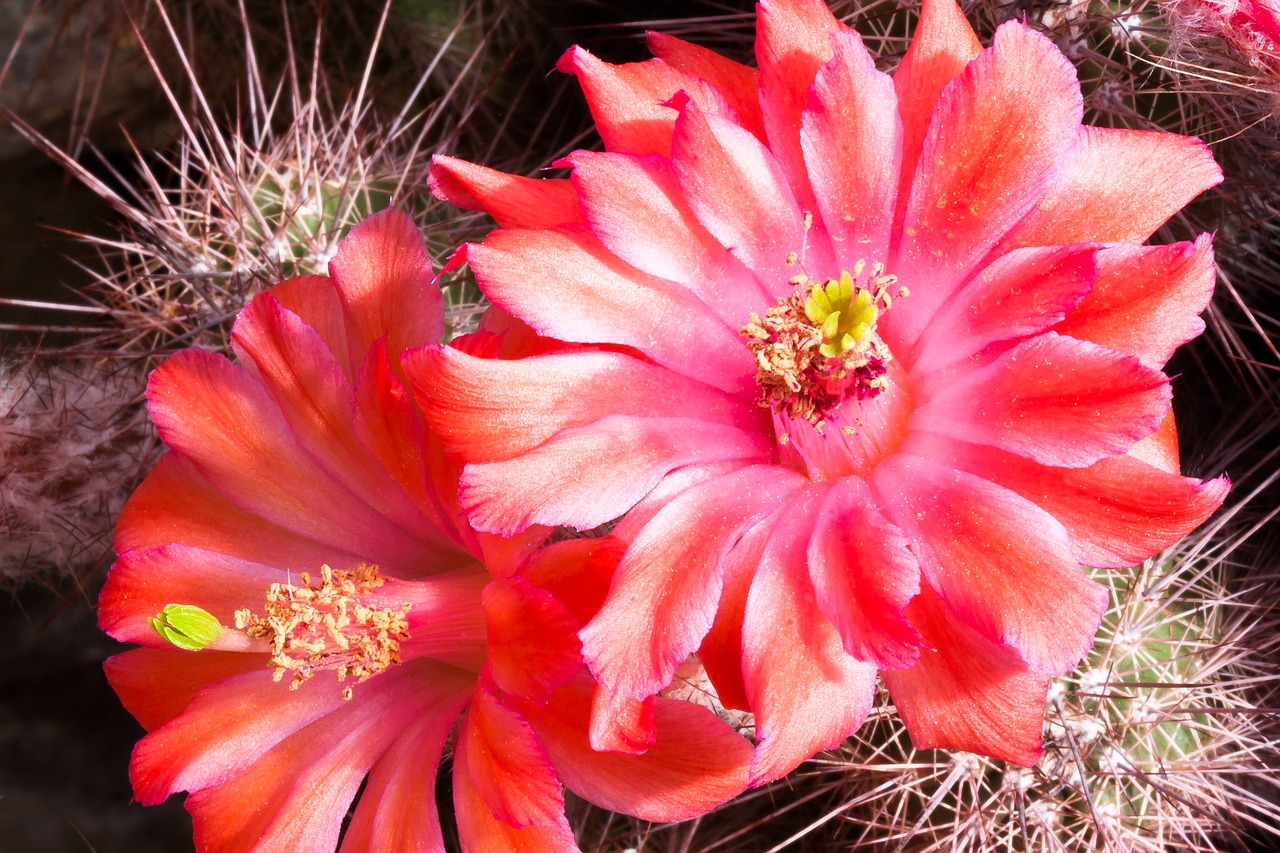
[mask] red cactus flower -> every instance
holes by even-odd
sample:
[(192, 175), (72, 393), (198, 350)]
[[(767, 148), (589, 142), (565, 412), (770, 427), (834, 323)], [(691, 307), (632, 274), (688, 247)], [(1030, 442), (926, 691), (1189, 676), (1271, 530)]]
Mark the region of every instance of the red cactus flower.
[(607, 151), (569, 155), (570, 179), (524, 180), (443, 156), (433, 166), (436, 194), (493, 216), (501, 228), (463, 255), (494, 305), (561, 346), (521, 359), (485, 359), (438, 347), (411, 355), (405, 367), (448, 451), (466, 455), (460, 499), (476, 528), (507, 535), (541, 523), (589, 528), (625, 514), (614, 533), (630, 543), (601, 610), (580, 633), (590, 671), (617, 696), (637, 700), (660, 691), (686, 656), (698, 652), (724, 702), (756, 713), (755, 782), (775, 777), (856, 730), (866, 716), (879, 670), (917, 746), (958, 748), (1030, 763), (1039, 756), (1046, 686), (1088, 650), (1108, 597), (1079, 566), (1128, 566), (1175, 542), (1221, 504), (1228, 483), (1180, 477), (1165, 362), (1176, 346), (1198, 334), (1214, 276), (1210, 241), (1140, 246), (1164, 221), (1222, 175), (1202, 142), (1174, 135), (1081, 126), (1082, 100), (1074, 68), (1048, 40), (1019, 23), (1004, 24), (984, 50), (953, 0), (926, 0), (914, 42), (893, 77), (879, 71), (858, 36), (817, 0), (764, 0), (758, 8), (757, 71), (665, 35), (649, 37), (657, 60), (614, 67), (575, 47), (559, 65), (579, 78)]
[[(384, 212), (351, 231), (324, 276), (293, 278), (256, 297), (234, 324), (233, 339), (240, 363), (194, 349), (174, 356), (153, 373), (148, 392), (151, 414), (169, 450), (126, 506), (115, 535), (118, 554), (99, 604), (100, 624), (112, 637), (144, 646), (107, 661), (108, 678), (126, 706), (149, 732), (135, 749), (130, 772), (137, 799), (148, 805), (185, 790), (201, 851), (335, 850), (352, 851), (444, 850), (435, 797), (437, 764), (453, 730), (453, 789), (459, 836), (466, 849), (577, 849), (563, 811), (562, 781), (590, 801), (655, 820), (691, 818), (743, 789), (751, 746), (704, 708), (663, 699), (630, 708), (638, 714), (627, 752), (596, 752), (611, 730), (588, 731), (595, 685), (583, 666), (576, 632), (599, 608), (620, 550), (612, 539), (576, 540), (540, 547), (547, 531), (534, 529), (511, 541), (473, 532), (457, 509), (457, 469), (445, 459), (401, 379), (400, 353), (442, 337), (442, 300), (420, 235), (404, 215)], [(368, 781), (344, 833), (343, 820), (364, 778)]]

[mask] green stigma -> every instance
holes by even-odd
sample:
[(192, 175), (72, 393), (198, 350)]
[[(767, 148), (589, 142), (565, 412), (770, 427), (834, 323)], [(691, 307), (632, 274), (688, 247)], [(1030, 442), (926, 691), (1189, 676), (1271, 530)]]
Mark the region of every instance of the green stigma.
[(157, 616), (150, 619), (150, 623), (160, 636), (175, 647), (189, 651), (199, 651), (217, 639), (223, 629), (220, 623), (211, 613), (193, 605), (169, 604)]
[(813, 285), (804, 306), (806, 317), (822, 331), (823, 341), (819, 348), (822, 356), (837, 357), (853, 349), (865, 340), (876, 322), (880, 310), (871, 294), (860, 288), (856, 290), (850, 272), (844, 270), (838, 280)]

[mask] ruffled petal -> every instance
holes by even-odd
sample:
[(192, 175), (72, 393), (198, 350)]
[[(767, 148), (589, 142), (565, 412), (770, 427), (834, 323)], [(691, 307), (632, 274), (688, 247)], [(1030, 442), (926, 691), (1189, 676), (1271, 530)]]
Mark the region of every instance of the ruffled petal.
[(908, 287), (912, 295), (893, 311), (888, 342), (895, 350), (909, 346), (982, 258), (1045, 195), (1061, 162), (1074, 145), (1082, 114), (1080, 89), (1073, 66), (1047, 38), (1015, 22), (999, 27), (992, 47), (981, 54), (942, 92), (926, 136), (904, 216), (888, 268)]
[(932, 376), (934, 386), (943, 388), (916, 413), (916, 427), (960, 440), (989, 445), (1030, 458), (1045, 465), (1083, 468), (1105, 457), (1122, 453), (1158, 428), (1172, 398), (1167, 377), (1132, 357), (1050, 332), (1018, 344), (985, 367), (956, 378)]
[(467, 210), (483, 211), (493, 217), (500, 228), (546, 228), (584, 221), (573, 186), (566, 179), (536, 179), (516, 176), (448, 156), (434, 155), (428, 181), (432, 194)]
[(1140, 243), (1152, 235), (1161, 225), (1203, 191), (1220, 183), (1223, 175), (1207, 146), (1201, 140), (1170, 133), (1082, 126), (1074, 149), (1068, 152), (1052, 186), (1038, 204), (1002, 243), (1004, 248), (1089, 241)]
[(1024, 496), (1052, 515), (1070, 532), (1072, 554), (1080, 563), (1101, 568), (1120, 568), (1134, 565), (1173, 545), (1204, 522), (1222, 504), (1230, 485), (1225, 477), (1207, 481), (1178, 476), (1128, 455), (1111, 457), (1081, 469), (1050, 468), (993, 448), (971, 447), (953, 452), (963, 468)]
[(773, 466), (752, 466), (689, 489), (660, 510), (631, 543), (617, 571), (608, 598), (596, 617), (580, 632), (584, 656), (600, 684), (623, 696), (641, 699), (656, 693), (669, 683), (678, 665), (696, 649), (712, 623), (721, 586), (721, 562), (725, 551), (747, 527), (773, 510), (805, 481), (799, 474)]
[(583, 667), (576, 633), (581, 623), (549, 593), (536, 587), (524, 578), (496, 579), (484, 589), (482, 600), (487, 626), (487, 668), (496, 685), (505, 692), (543, 704), (554, 689), (564, 683)]
[(503, 230), (490, 235), (483, 245), (468, 246), (467, 257), (482, 290), (499, 307), (525, 321), (538, 333), (564, 341), (621, 345), (635, 348), (669, 368), (723, 390), (745, 395), (754, 387), (755, 361), (736, 329), (728, 327), (698, 298), (684, 288), (624, 264), (586, 230), (567, 227), (550, 231)]
[(431, 347), (407, 355), (404, 360), (411, 386), (433, 430), (448, 451), (477, 463), (504, 460), (536, 448), (562, 429), (588, 424), (613, 414), (653, 417), (684, 417), (695, 412), (701, 420), (752, 430), (761, 429), (761, 410), (750, 400), (739, 400), (666, 369), (622, 353), (586, 350), (551, 354), (510, 361), (472, 357), (451, 348)]
[(1161, 246), (1110, 246), (1098, 254), (1100, 276), (1090, 296), (1073, 313), (1054, 328), (1057, 332), (1138, 357), (1146, 366), (1161, 369), (1179, 346), (1199, 335), (1205, 326), (1198, 315), (1208, 306), (1216, 275), (1211, 236), (1203, 235), (1194, 241)]
[(447, 737), (469, 699), (474, 676), (440, 665), (428, 676), (437, 695), (401, 732), (373, 766), (350, 823), (343, 835), (340, 853), (442, 853), (445, 849), (435, 797), (437, 772)]
[(563, 430), (536, 449), (510, 460), (467, 466), (461, 481), (461, 498), (472, 524), (479, 530), (508, 534), (535, 524), (589, 530), (622, 515), (656, 485), (670, 470), (683, 465), (728, 460), (766, 461), (772, 449), (764, 436), (688, 418), (660, 418), (608, 416), (590, 425)]
[(836, 746), (861, 726), (871, 708), (877, 668), (847, 655), (835, 627), (821, 614), (806, 568), (806, 552), (822, 495), (821, 490), (813, 489), (789, 502), (786, 512), (780, 514), (765, 548), (747, 600), (742, 640), (744, 681), (756, 721), (757, 748), (751, 764), (752, 785), (780, 778), (818, 751)]
[(857, 33), (843, 31), (830, 38), (836, 55), (818, 71), (798, 128), (807, 169), (826, 230), (832, 240), (838, 267), (852, 271), (857, 261), (883, 262), (888, 256), (902, 149), (902, 128), (891, 78), (878, 70)]
[[(672, 142), (672, 161), (686, 201), (704, 227), (734, 256), (743, 262), (776, 297), (788, 294), (792, 288), (788, 280), (798, 273), (793, 255), (805, 246), (803, 215), (779, 162), (761, 142), (743, 128), (718, 116), (706, 114), (691, 103), (680, 112)], [(746, 323), (748, 311), (744, 310), (742, 322)]]
[(1065, 672), (1088, 652), (1109, 599), (1105, 587), (1087, 578), (1070, 550), (1068, 533), (1054, 518), (1028, 500), (994, 484), (917, 456), (901, 455), (876, 469), (874, 484), (890, 516), (913, 540), (924, 580), (939, 593), (952, 614), (992, 642), (1015, 649), (1028, 664), (1049, 675)]
[(939, 309), (918, 341), (912, 371), (929, 372), (958, 362), (981, 351), (990, 344), (1018, 339), (1043, 332), (1062, 320), (1088, 297), (1098, 277), (1097, 247), (1091, 244), (1016, 250), (997, 259), (977, 274)]
[(666, 158), (576, 151), (565, 160), (573, 166), (573, 181), (593, 232), (606, 247), (627, 263), (648, 274), (679, 283), (699, 297), (732, 330), (739, 329), (751, 309), (761, 313), (773, 302), (752, 272), (701, 225), (686, 202), (671, 163)]
[(908, 606), (908, 616), (920, 630), (927, 647), (915, 665), (908, 669), (883, 672), (883, 677), (914, 746), (919, 749), (939, 748), (972, 752), (1031, 767), (1039, 759), (1042, 749), (1042, 727), (1049, 677), (1023, 662), (1014, 650), (995, 644), (955, 618), (934, 591), (927, 588)]
[(914, 662), (919, 655), (920, 637), (903, 614), (903, 608), (920, 590), (920, 568), (905, 536), (884, 518), (872, 491), (861, 478), (849, 477), (840, 480), (822, 500), (807, 551), (807, 560), (817, 606), (833, 624), (848, 655), (881, 668), (901, 668)]
[(206, 649), (197, 654), (170, 647), (134, 649), (114, 656), (104, 661), (104, 670), (109, 683), (125, 707), (149, 733), (178, 716), (200, 690), (207, 685), (267, 667), (265, 655), (255, 655)]
[(763, 141), (765, 137), (758, 98), (759, 73), (755, 69), (734, 61), (703, 47), (681, 40), (670, 35), (651, 31), (646, 33), (647, 43), (652, 53), (673, 68), (693, 77), (704, 80), (720, 93), (735, 113), (740, 124)]
[(702, 706), (657, 697), (652, 703), (657, 739), (643, 755), (595, 751), (585, 735), (587, 719), (592, 707), (592, 683), (585, 674), (559, 689), (545, 707), (524, 706), (523, 711), (544, 743), (565, 784), (578, 795), (599, 806), (652, 821), (674, 821), (694, 818), (737, 795), (747, 784), (746, 766), (751, 754), (751, 745)]
[(352, 374), (356, 373), (374, 341), (386, 336), (388, 351), (393, 357), (410, 348), (439, 342), (443, 335), (443, 296), (436, 283), (431, 261), (421, 234), (408, 216), (398, 211), (388, 210), (373, 215), (354, 227), (340, 244), (328, 267), (344, 307)]

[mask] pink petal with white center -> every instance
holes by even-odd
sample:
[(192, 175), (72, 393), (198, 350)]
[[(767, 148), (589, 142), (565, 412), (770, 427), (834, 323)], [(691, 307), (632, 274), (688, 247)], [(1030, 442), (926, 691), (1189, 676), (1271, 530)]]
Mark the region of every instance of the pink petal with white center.
[(656, 741), (657, 734), (654, 719), (654, 697), (638, 700), (622, 697), (598, 685), (593, 689), (590, 713), (589, 741), (591, 748), (599, 752), (611, 752), (632, 755), (642, 754), (652, 747)]
[(768, 149), (746, 129), (717, 116), (706, 114), (691, 103), (682, 110), (676, 123), (671, 158), (686, 201), (703, 226), (734, 256), (754, 272), (775, 297), (791, 293), (789, 279), (802, 271), (797, 264), (788, 265), (788, 256), (803, 249), (805, 237), (802, 213), (781, 166)]
[(501, 228), (527, 228), (550, 227), (584, 221), (573, 186), (566, 179), (535, 179), (512, 175), (452, 157), (434, 155), (427, 183), (434, 195), (465, 209), (489, 213)]
[(1072, 555), (1081, 563), (1102, 568), (1120, 568), (1134, 565), (1177, 543), (1202, 523), (1222, 504), (1230, 485), (1225, 477), (1204, 481), (1178, 476), (1127, 455), (1106, 458), (1084, 469), (1049, 468), (993, 448), (971, 446), (953, 451), (963, 468), (1032, 500), (1064, 525), (1070, 534)]
[(821, 614), (806, 565), (806, 552), (823, 494), (818, 487), (790, 499), (786, 512), (780, 514), (764, 550), (747, 599), (742, 636), (744, 681), (756, 721), (757, 748), (750, 767), (753, 786), (782, 777), (816, 752), (836, 746), (861, 726), (870, 708), (874, 693), (876, 668), (846, 654), (838, 630)]
[(436, 283), (431, 261), (421, 233), (407, 216), (399, 211), (389, 210), (373, 215), (354, 227), (340, 244), (328, 267), (344, 307), (352, 372), (357, 372), (374, 341), (386, 336), (389, 353), (395, 356), (407, 349), (440, 341), (443, 335), (443, 297)]
[(608, 416), (589, 425), (562, 430), (538, 448), (507, 461), (468, 465), (461, 478), (460, 497), (473, 526), (479, 530), (507, 535), (535, 524), (589, 530), (624, 514), (674, 468), (689, 464), (731, 460), (767, 461), (773, 448), (762, 435), (689, 418)]
[(671, 163), (666, 158), (577, 151), (564, 160), (573, 166), (573, 183), (579, 189), (581, 203), (595, 236), (612, 252), (627, 263), (648, 274), (679, 283), (703, 300), (733, 331), (743, 325), (745, 313), (753, 309), (762, 313), (774, 301), (748, 268), (732, 255), (699, 223), (684, 198)]
[(980, 271), (937, 311), (917, 343), (912, 370), (918, 373), (933, 371), (966, 359), (993, 343), (1008, 341), (1040, 333), (1062, 320), (1088, 297), (1098, 276), (1097, 246), (1092, 244), (1076, 245), (1015, 250), (997, 259)]
[[(501, 230), (490, 235), (483, 245), (467, 246), (467, 259), (483, 292), (499, 307), (524, 321), (540, 334), (568, 342), (614, 344), (633, 347), (666, 367), (725, 391), (745, 395), (754, 389), (755, 361), (736, 329), (725, 324), (702, 300), (684, 288), (624, 264), (584, 228), (566, 227), (550, 231)], [(538, 281), (538, 287), (527, 287), (530, 281)]]
[(759, 73), (755, 69), (734, 61), (703, 47), (683, 41), (668, 34), (650, 31), (646, 34), (647, 44), (654, 55), (676, 70), (705, 81), (721, 94), (737, 116), (739, 123), (763, 141), (765, 137), (758, 98)]
[[(129, 771), (136, 799), (145, 805), (157, 804), (179, 790), (194, 791), (221, 784), (245, 771), (261, 756), (294, 733), (344, 706), (341, 687), (328, 678), (313, 678), (291, 691), (286, 684), (273, 681), (271, 667), (264, 659), (262, 669), (218, 681), (201, 690), (179, 716), (144, 737), (135, 747)], [(361, 685), (362, 692), (380, 679), (373, 679)]]
[(453, 781), (453, 798), (459, 836), (463, 850), (472, 851), (519, 851), (523, 853), (566, 853), (579, 850), (570, 827), (562, 812), (549, 825), (531, 824), (518, 827), (495, 817), (479, 790), (468, 768), (476, 759), (472, 753), (476, 748), (470, 725), (465, 723), (460, 727), (454, 744)]
[(150, 413), (161, 439), (172, 449), (185, 455), (212, 484), (241, 508), (289, 530), (362, 557), (394, 573), (417, 564), (430, 543), (401, 528), (327, 473), (306, 450), (264, 388), (220, 355), (188, 349), (171, 357), (151, 374), (147, 394)]
[(1158, 427), (1168, 408), (1171, 394), (1167, 377), (1131, 358), (1093, 344), (1049, 332), (1016, 345), (986, 366), (951, 380), (942, 375), (931, 377), (934, 395), (917, 411), (914, 423), (921, 429), (960, 440), (994, 446), (1051, 466), (1084, 467), (1105, 457), (1123, 453)]
[(878, 71), (856, 32), (841, 32), (831, 37), (834, 58), (818, 70), (798, 130), (807, 169), (826, 230), (833, 242), (838, 268), (851, 271), (857, 261), (882, 262), (887, 259), (900, 167), (902, 132), (892, 78)]
[(476, 793), (495, 818), (516, 828), (529, 825), (552, 826), (563, 820), (564, 802), (561, 787), (541, 741), (524, 718), (495, 695), (482, 678), (475, 690), (469, 710), (459, 730), (458, 742), (465, 742), (465, 766), (466, 774)]
[(104, 663), (105, 676), (123, 704), (145, 730), (153, 731), (178, 716), (201, 689), (207, 685), (267, 667), (266, 656), (206, 649), (197, 654), (172, 647), (133, 649), (107, 659)]
[(333, 565), (353, 566), (363, 559), (359, 554), (343, 550), (278, 526), (236, 505), (211, 485), (191, 461), (176, 453), (165, 453), (126, 504), (117, 523), (112, 546), (117, 553), (153, 548), (174, 543), (276, 566), (296, 566), (317, 567), (327, 562)]
[(961, 75), (943, 90), (924, 142), (902, 223), (887, 268), (908, 287), (912, 295), (885, 318), (890, 332), (885, 338), (894, 350), (912, 345), (940, 305), (946, 302), (982, 258), (1023, 217), (1050, 188), (1060, 164), (1074, 145), (1082, 113), (1080, 89), (1073, 66), (1047, 38), (1015, 22), (999, 27), (992, 47), (978, 56)]
[[(961, 74), (969, 63), (978, 56), (982, 48), (972, 28), (955, 0), (923, 0), (919, 21), (906, 54), (893, 77), (903, 129), (901, 172), (898, 185), (903, 188), (911, 187), (925, 140), (939, 97), (946, 85)], [(901, 223), (909, 196), (907, 191), (899, 193), (894, 219), (894, 223)]]
[(1138, 357), (1146, 366), (1161, 369), (1179, 346), (1201, 334), (1205, 325), (1198, 315), (1208, 306), (1216, 276), (1211, 236), (1203, 235), (1195, 241), (1159, 246), (1109, 246), (1098, 255), (1100, 277), (1091, 294), (1073, 313), (1055, 327), (1055, 331)]
[(920, 568), (902, 532), (884, 518), (874, 494), (860, 477), (848, 477), (838, 481), (821, 501), (807, 549), (807, 561), (818, 608), (832, 622), (848, 655), (882, 669), (910, 666), (919, 656), (920, 638), (903, 615), (903, 608), (920, 590)]
[(926, 587), (908, 608), (908, 615), (922, 633), (927, 648), (912, 668), (882, 673), (896, 708), (916, 749), (942, 748), (986, 755), (1027, 766), (1034, 765), (1041, 755), (1044, 706), (1050, 679), (1022, 661), (1014, 650), (993, 643), (956, 619), (934, 592)]
[(403, 361), (410, 384), (433, 430), (449, 453), (464, 454), (469, 461), (479, 463), (508, 459), (538, 447), (562, 429), (588, 424), (613, 414), (653, 417), (686, 417), (695, 412), (700, 420), (752, 431), (761, 429), (761, 410), (750, 400), (739, 400), (679, 374), (624, 353), (583, 350), (508, 360), (475, 358), (448, 347), (428, 347), (406, 355)]
[(695, 486), (664, 506), (635, 537), (618, 567), (608, 598), (596, 617), (580, 631), (584, 656), (598, 681), (609, 690), (630, 698), (644, 699), (668, 685), (679, 664), (695, 651), (712, 624), (721, 587), (723, 555), (745, 529), (768, 514), (806, 481), (799, 474), (774, 466), (755, 465)]
[(667, 103), (682, 90), (703, 108), (714, 109), (725, 103), (718, 93), (704, 82), (671, 67), (658, 58), (644, 62), (615, 65), (603, 62), (581, 47), (573, 46), (557, 62), (557, 69), (577, 77), (585, 95), (597, 128), (606, 150), (621, 153), (671, 155), (672, 127), (678, 111)]
[(335, 850), (348, 807), (370, 767), (382, 752), (429, 704), (431, 695), (424, 686), (432, 684), (432, 679), (389, 679), (365, 683), (359, 700), (346, 703), (326, 719), (298, 731), (264, 752), (250, 753), (251, 766), (225, 782), (191, 793), (185, 805), (193, 815), (196, 847), (202, 851), (299, 850)]
[(1067, 154), (1050, 190), (1004, 240), (1001, 248), (1092, 241), (1140, 243), (1152, 235), (1161, 225), (1203, 191), (1220, 183), (1223, 176), (1210, 151), (1200, 140), (1170, 133), (1082, 126), (1074, 149)]
[(764, 550), (773, 531), (776, 517), (769, 517), (753, 525), (724, 556), (722, 562), (723, 583), (719, 602), (713, 623), (698, 650), (698, 657), (721, 702), (725, 707), (746, 711), (751, 709), (743, 674), (742, 633), (748, 595)]
[(592, 702), (592, 683), (585, 673), (556, 692), (546, 707), (523, 706), (523, 711), (544, 743), (565, 784), (580, 796), (602, 807), (652, 821), (678, 821), (697, 817), (741, 792), (747, 783), (746, 768), (751, 752), (750, 744), (702, 706), (658, 697), (652, 701), (657, 737), (655, 743), (641, 755), (600, 752), (592, 748), (584, 734)]
[(487, 628), (487, 668), (496, 685), (505, 692), (539, 703), (545, 703), (553, 691), (581, 669), (583, 664), (576, 632), (581, 625), (566, 608), (549, 593), (520, 578), (496, 579), (484, 588), (482, 599)]
[(889, 515), (913, 541), (924, 580), (938, 592), (956, 617), (991, 641), (1015, 649), (1028, 664), (1049, 675), (1065, 672), (1088, 652), (1108, 601), (1106, 588), (1087, 578), (1070, 550), (1068, 531), (1048, 513), (1012, 491), (921, 457), (902, 455), (877, 468), (874, 482)]
[(430, 676), (436, 695), (401, 732), (373, 766), (350, 823), (343, 835), (340, 853), (436, 853), (445, 849), (435, 797), (437, 772), (447, 737), (470, 697), (475, 676), (441, 666)]

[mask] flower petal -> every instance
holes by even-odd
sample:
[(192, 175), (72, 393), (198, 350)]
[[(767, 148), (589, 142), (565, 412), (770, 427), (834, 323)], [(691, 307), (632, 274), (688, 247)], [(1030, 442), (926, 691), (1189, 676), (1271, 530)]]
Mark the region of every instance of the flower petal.
[(193, 653), (169, 647), (165, 648), (138, 648), (113, 656), (104, 662), (106, 677), (124, 706), (147, 731), (153, 731), (178, 716), (200, 690), (207, 685), (267, 667), (265, 656), (207, 649)]
[(806, 555), (817, 607), (832, 622), (848, 655), (881, 668), (901, 668), (914, 662), (919, 655), (920, 637), (903, 615), (903, 608), (920, 590), (920, 567), (901, 531), (885, 519), (869, 486), (859, 477), (845, 477), (835, 484), (822, 500)]
[(724, 707), (746, 711), (751, 709), (743, 674), (742, 634), (747, 598), (761, 558), (773, 530), (773, 519), (766, 518), (748, 529), (722, 559), (722, 589), (714, 621), (698, 650), (698, 658), (716, 691), (717, 697)]
[(729, 59), (706, 48), (683, 41), (668, 34), (650, 31), (646, 35), (647, 43), (652, 53), (673, 68), (693, 77), (704, 80), (723, 96), (735, 113), (740, 124), (764, 141), (765, 136), (758, 98), (759, 73), (755, 69)]
[(641, 755), (654, 745), (657, 735), (654, 720), (654, 697), (637, 700), (618, 695), (597, 685), (593, 692), (590, 714), (589, 744), (594, 751)]
[(874, 693), (876, 668), (846, 654), (836, 628), (820, 612), (806, 566), (806, 551), (822, 496), (821, 489), (810, 489), (805, 495), (792, 498), (785, 512), (780, 514), (764, 550), (746, 604), (742, 639), (744, 680), (756, 722), (757, 748), (751, 764), (752, 785), (780, 778), (816, 752), (836, 746), (861, 726), (870, 708)]
[(1200, 140), (1170, 133), (1082, 126), (1074, 149), (1067, 154), (1050, 190), (1004, 240), (1003, 247), (1058, 244), (1085, 241), (1140, 243), (1152, 235), (1162, 224), (1203, 191), (1220, 183), (1223, 176), (1210, 151)]
[(1108, 601), (1106, 588), (1086, 577), (1069, 548), (1068, 533), (1052, 516), (1022, 497), (992, 483), (916, 456), (902, 455), (877, 468), (874, 484), (891, 518), (912, 538), (924, 578), (939, 594), (955, 616), (993, 642), (1015, 649), (1028, 664), (1047, 674), (1062, 674), (1088, 652)]
[(538, 588), (522, 577), (496, 579), (485, 587), (482, 598), (487, 627), (487, 668), (497, 686), (505, 692), (539, 703), (547, 701), (552, 691), (565, 682), (581, 669), (583, 664), (576, 632), (581, 625), (568, 610), (548, 592)]
[(523, 567), (522, 576), (537, 586), (548, 591), (570, 610), (579, 623), (584, 623), (594, 616), (605, 599), (613, 574), (625, 548), (625, 543), (612, 536), (605, 536), (563, 540), (552, 543), (538, 550)]
[(448, 156), (434, 155), (427, 182), (433, 194), (462, 208), (489, 213), (501, 228), (528, 228), (549, 227), (584, 221), (574, 189), (567, 179), (536, 179), (516, 176)]
[(1215, 270), (1211, 236), (1203, 235), (1193, 243), (1186, 242), (1160, 246), (1110, 246), (1098, 254), (1100, 276), (1091, 294), (1073, 313), (1054, 328), (1057, 332), (1138, 357), (1147, 367), (1162, 368), (1177, 347), (1202, 333), (1205, 323), (1197, 316), (1207, 307), (1213, 290)]
[(757, 434), (689, 418), (661, 418), (609, 416), (589, 425), (562, 430), (541, 446), (514, 459), (467, 466), (461, 481), (461, 498), (472, 524), (480, 530), (508, 535), (534, 524), (589, 530), (622, 515), (656, 485), (670, 470), (687, 464), (725, 460), (767, 461), (772, 448)]
[(749, 743), (700, 705), (657, 697), (652, 701), (657, 740), (646, 752), (637, 755), (595, 751), (585, 736), (586, 722), (592, 706), (592, 684), (585, 674), (559, 689), (545, 707), (527, 707), (523, 710), (545, 745), (565, 784), (578, 795), (601, 807), (653, 821), (670, 821), (691, 819), (730, 799), (747, 786), (746, 765), (752, 751)]
[(1085, 467), (1105, 457), (1122, 453), (1160, 426), (1171, 397), (1168, 378), (1132, 357), (1050, 332), (1015, 346), (985, 367), (950, 381), (917, 412), (916, 423), (924, 429), (960, 440), (991, 445), (1055, 467)]
[[(633, 347), (666, 367), (726, 391), (744, 394), (754, 388), (755, 361), (736, 329), (726, 326), (701, 300), (684, 288), (626, 265), (583, 228), (565, 227), (560, 229), (536, 231), (503, 230), (490, 235), (483, 245), (468, 246), (467, 257), (482, 290), (497, 306), (528, 323), (537, 333), (568, 342), (614, 344)], [(530, 280), (539, 282), (536, 288), (527, 287)]]
[(888, 256), (902, 146), (902, 128), (891, 77), (876, 70), (874, 61), (855, 32), (840, 32), (830, 38), (836, 55), (818, 71), (798, 128), (807, 169), (826, 230), (832, 240), (839, 268), (851, 271), (859, 260), (883, 262)]
[(940, 748), (973, 752), (1031, 767), (1040, 758), (1045, 700), (1050, 678), (1022, 661), (1014, 650), (993, 643), (955, 618), (935, 592), (926, 587), (908, 607), (908, 614), (923, 636), (927, 648), (915, 665), (907, 669), (883, 672), (883, 677), (916, 749)]
[(896, 351), (913, 343), (940, 305), (947, 301), (979, 261), (1033, 207), (1051, 185), (1060, 162), (1073, 148), (1082, 113), (1080, 89), (1073, 66), (1047, 38), (1012, 21), (998, 28), (992, 47), (981, 54), (942, 92), (924, 142), (901, 227), (888, 269), (909, 288), (912, 296), (894, 311), (889, 343)]
[(746, 527), (768, 514), (804, 481), (799, 474), (774, 466), (755, 465), (692, 487), (662, 508), (634, 538), (619, 566), (607, 600), (595, 618), (580, 631), (584, 657), (602, 686), (629, 698), (642, 699), (658, 692), (669, 683), (678, 665), (696, 649), (712, 623), (721, 586), (721, 563), (724, 553)]

